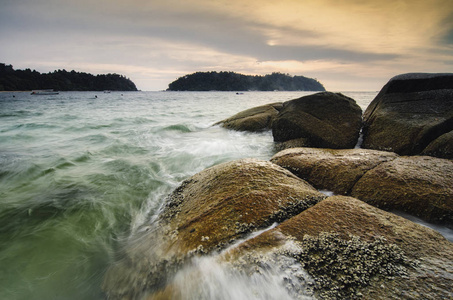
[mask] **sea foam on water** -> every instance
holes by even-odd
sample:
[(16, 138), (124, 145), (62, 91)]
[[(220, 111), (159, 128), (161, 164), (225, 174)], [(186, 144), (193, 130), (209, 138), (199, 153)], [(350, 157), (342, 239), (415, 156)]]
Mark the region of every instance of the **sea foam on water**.
[[(204, 169), (223, 162), (250, 157), (267, 160), (275, 153), (271, 132), (255, 133), (235, 132), (211, 125), (245, 109), (265, 104), (290, 100), (309, 94), (309, 92), (247, 92), (242, 95), (226, 92), (134, 92), (101, 94), (95, 100), (93, 92), (62, 92), (58, 95), (33, 97), (27, 93), (0, 93), (0, 266), (0, 299), (104, 299), (101, 284), (105, 271), (116, 260), (124, 241), (128, 240), (152, 222), (167, 195), (187, 178)], [(206, 257), (196, 258), (177, 273), (173, 281), (187, 299), (289, 299), (309, 297), (309, 289), (294, 293), (285, 286), (291, 282), (310, 281), (302, 275), (296, 278), (289, 278), (295, 274), (303, 274), (303, 270), (294, 270), (290, 260), (283, 264), (292, 268), (281, 269), (282, 263), (271, 259), (267, 266), (258, 266), (259, 271), (240, 269), (221, 259), (222, 254), (213, 254)], [(377, 92), (349, 92), (344, 94), (355, 99), (364, 110)]]

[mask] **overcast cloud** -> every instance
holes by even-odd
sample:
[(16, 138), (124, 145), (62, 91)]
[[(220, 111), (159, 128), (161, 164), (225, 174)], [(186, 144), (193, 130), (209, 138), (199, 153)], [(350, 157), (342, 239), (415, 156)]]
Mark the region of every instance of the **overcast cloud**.
[(183, 0), (96, 0), (0, 0), (0, 62), (11, 64), (17, 69), (30, 68), (42, 72), (64, 69), (95, 73), (119, 73), (131, 78), (141, 90), (165, 90), (170, 82), (181, 76), (198, 71), (232, 71), (248, 74), (263, 74), (280, 72), (317, 78), (329, 90), (378, 90), (394, 75), (409, 72), (452, 72), (453, 58), (453, 6), (451, 0), (383, 0), (377, 1), (355, 0), (338, 1), (332, 0)]

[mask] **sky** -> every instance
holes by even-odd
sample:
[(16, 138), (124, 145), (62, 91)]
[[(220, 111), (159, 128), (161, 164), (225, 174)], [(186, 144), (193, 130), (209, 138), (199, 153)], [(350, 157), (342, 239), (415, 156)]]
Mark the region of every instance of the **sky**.
[(196, 0), (0, 0), (0, 62), (13, 65), (15, 69), (31, 68), (43, 73), (63, 69), (96, 74), (117, 73), (130, 78), (141, 91), (165, 90), (169, 83), (184, 75), (200, 71), (231, 71), (249, 75), (262, 75), (278, 72), (315, 78), (330, 91), (378, 91), (394, 75), (412, 72), (444, 73), (453, 71), (453, 0)]

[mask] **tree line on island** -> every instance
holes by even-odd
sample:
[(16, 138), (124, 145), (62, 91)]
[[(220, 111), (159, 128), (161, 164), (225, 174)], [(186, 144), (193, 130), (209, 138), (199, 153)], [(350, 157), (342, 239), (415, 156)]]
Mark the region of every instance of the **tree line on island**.
[[(12, 65), (7, 65), (0, 62), (0, 91), (22, 91), (52, 89), (59, 91), (101, 91), (105, 90), (120, 91), (137, 91), (137, 87), (130, 79), (118, 74), (107, 74), (93, 75), (88, 73), (62, 70), (57, 70), (47, 73), (42, 73), (28, 68), (24, 70), (15, 70)], [(293, 76), (286, 74), (276, 72), (264, 76), (258, 75), (245, 75), (233, 72), (223, 72), (198, 72), (181, 77), (169, 84), (168, 91), (325, 91), (324, 86), (315, 79), (302, 76)]]
[(60, 91), (101, 91), (105, 90), (120, 91), (137, 91), (136, 85), (129, 79), (124, 76), (117, 74), (108, 74), (94, 75), (82, 72), (59, 70), (47, 73), (41, 73), (35, 70), (28, 69), (22, 70), (14, 70), (13, 66), (0, 63), (0, 91), (22, 91), (46, 89), (52, 89)]
[(263, 76), (257, 75), (245, 75), (233, 72), (197, 72), (192, 74), (181, 77), (169, 84), (168, 91), (256, 91), (325, 91), (324, 86), (315, 79), (309, 78), (302, 76), (292, 76), (288, 74), (274, 73)]

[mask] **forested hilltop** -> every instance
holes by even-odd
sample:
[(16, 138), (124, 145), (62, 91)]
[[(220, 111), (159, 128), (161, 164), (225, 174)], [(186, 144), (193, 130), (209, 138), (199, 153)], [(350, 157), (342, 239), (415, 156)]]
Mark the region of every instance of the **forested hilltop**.
[(276, 90), (281, 91), (325, 91), (324, 86), (315, 79), (309, 78), (302, 76), (292, 76), (288, 74), (277, 73), (273, 73), (269, 75), (261, 76), (245, 75), (232, 72), (198, 72), (181, 77), (170, 84), (167, 90), (172, 91), (209, 91), (213, 90), (218, 91), (272, 91)]
[(129, 79), (121, 75), (116, 74), (96, 75), (81, 72), (61, 70), (47, 73), (41, 73), (34, 70), (27, 69), (23, 70), (14, 70), (12, 65), (7, 65), (0, 62), (0, 91), (20, 91), (46, 89), (52, 89), (60, 91), (100, 91), (104, 90), (121, 91), (137, 91), (135, 84)]

